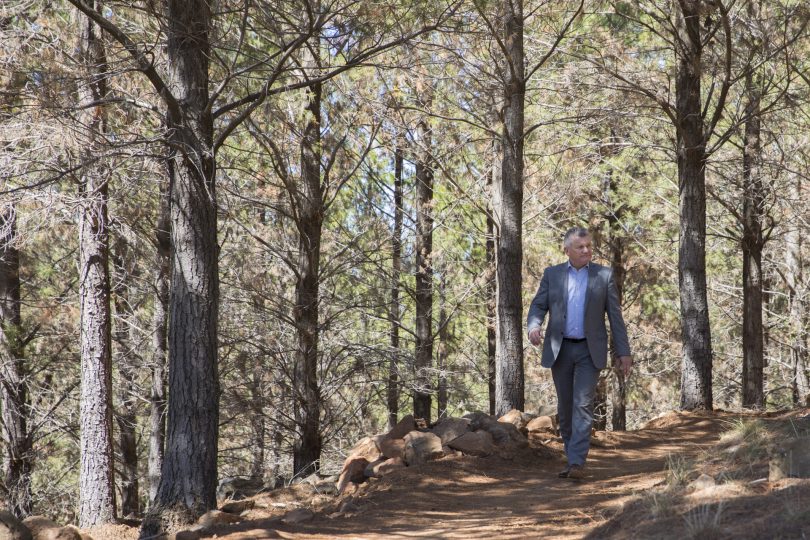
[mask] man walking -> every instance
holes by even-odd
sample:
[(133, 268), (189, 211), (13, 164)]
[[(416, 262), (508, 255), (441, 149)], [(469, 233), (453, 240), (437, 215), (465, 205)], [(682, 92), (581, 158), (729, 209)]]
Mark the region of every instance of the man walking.
[[(568, 463), (567, 467), (558, 475), (562, 478), (582, 479), (585, 475), (585, 463), (589, 450), (593, 418), (594, 398), (600, 370), (607, 366), (608, 338), (605, 321), (607, 315), (615, 348), (615, 366), (627, 376), (630, 372), (633, 364), (625, 325), (612, 269), (592, 262), (592, 240), (588, 229), (575, 227), (565, 232), (563, 248), (569, 262), (546, 268), (528, 313), (527, 326), (529, 341), (536, 347), (543, 341), (541, 365), (551, 369), (557, 395), (559, 427)], [(548, 312), (549, 318), (544, 339), (541, 339), (541, 326)]]

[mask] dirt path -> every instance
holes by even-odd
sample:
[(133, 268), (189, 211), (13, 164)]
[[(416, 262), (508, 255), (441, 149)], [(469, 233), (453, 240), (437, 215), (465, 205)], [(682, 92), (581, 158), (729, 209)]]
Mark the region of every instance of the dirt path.
[[(559, 479), (556, 474), (564, 464), (561, 458), (542, 458), (538, 455), (523, 456), (511, 461), (494, 458), (446, 458), (423, 466), (418, 470), (406, 469), (366, 484), (352, 497), (350, 510), (335, 516), (336, 504), (327, 505), (310, 520), (299, 524), (284, 524), (279, 515), (255, 519), (215, 531), (216, 537), (237, 540), (265, 538), (317, 539), (350, 538), (354, 539), (427, 538), (467, 539), (472, 538), (583, 538), (603, 528), (608, 520), (622, 510), (625, 503), (665, 480), (667, 461), (671, 455), (694, 455), (716, 443), (720, 434), (727, 426), (719, 415), (679, 414), (661, 419), (651, 428), (636, 432), (599, 434), (589, 459), (590, 478), (580, 482)], [(552, 441), (547, 445), (559, 450), (559, 442)]]
[[(582, 482), (560, 479), (556, 475), (564, 465), (559, 440), (531, 440), (532, 448), (511, 458), (447, 457), (420, 467), (402, 469), (363, 484), (355, 494), (336, 497), (315, 492), (307, 483), (258, 495), (254, 508), (241, 516), (242, 522), (192, 532), (178, 533), (175, 540), (210, 538), (233, 540), (284, 539), (407, 539), (416, 538), (461, 539), (487, 538), (506, 539), (540, 538), (545, 539), (677, 540), (688, 539), (810, 539), (810, 478), (790, 478), (768, 482), (768, 449), (779, 448), (788, 441), (810, 444), (810, 408), (783, 413), (744, 414), (724, 413), (671, 413), (634, 432), (596, 434), (589, 461), (590, 476)], [(95, 540), (135, 540), (138, 528), (119, 525), (88, 531)], [(693, 482), (701, 473), (711, 481), (699, 488)], [(667, 479), (668, 470), (680, 479), (676, 482)], [(297, 514), (303, 521), (290, 520)]]

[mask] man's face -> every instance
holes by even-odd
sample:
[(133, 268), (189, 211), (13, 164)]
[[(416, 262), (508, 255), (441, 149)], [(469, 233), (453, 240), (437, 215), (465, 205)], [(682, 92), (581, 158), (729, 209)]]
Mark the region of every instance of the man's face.
[(579, 269), (586, 265), (591, 261), (592, 255), (592, 242), (590, 236), (578, 237), (580, 236), (574, 236), (570, 242), (570, 246), (564, 247), (564, 253), (568, 256), (570, 264), (575, 268)]

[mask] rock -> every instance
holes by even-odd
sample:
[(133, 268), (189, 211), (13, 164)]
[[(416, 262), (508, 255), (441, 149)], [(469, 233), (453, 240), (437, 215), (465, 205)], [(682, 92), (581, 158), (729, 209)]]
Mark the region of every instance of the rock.
[(515, 409), (512, 409), (498, 419), (498, 422), (512, 424), (520, 431), (524, 433), (528, 433), (527, 426), (528, 424), (535, 416)]
[(374, 471), (375, 472), (375, 476), (380, 477), (384, 476), (396, 470), (403, 469), (407, 466), (403, 459), (398, 457), (387, 460), (376, 467)]
[(343, 514), (349, 513), (353, 513), (357, 512), (361, 509), (357, 504), (353, 499), (354, 498), (349, 498), (341, 504), (338, 511)]
[(457, 438), (463, 434), (469, 431), (470, 420), (463, 418), (446, 418), (439, 421), (431, 431), (441, 439), (442, 444), (446, 444), (450, 441)]
[(376, 469), (388, 459), (382, 456), (374, 461), (369, 463), (364, 470), (364, 476), (368, 478), (380, 476), (376, 473)]
[(289, 524), (295, 524), (304, 522), (310, 520), (314, 518), (314, 513), (310, 510), (301, 508), (289, 512), (281, 519), (282, 523)]
[(32, 534), (28, 527), (25, 525), (11, 513), (5, 510), (0, 510), (0, 539), (5, 540), (32, 540)]
[(364, 437), (350, 450), (344, 463), (344, 468), (346, 463), (355, 458), (364, 458), (370, 462), (378, 459), (381, 453), (373, 437)]
[(169, 537), (175, 540), (198, 540), (202, 538), (201, 532), (196, 530), (184, 530), (175, 533)]
[(529, 446), (528, 439), (520, 432), (516, 426), (510, 423), (500, 422), (490, 422), (484, 424), (481, 429), (488, 432), (492, 435), (495, 444), (499, 446), (520, 448)]
[(200, 525), (205, 528), (209, 528), (217, 525), (237, 523), (243, 520), (238, 515), (218, 510), (211, 510), (202, 515), (197, 522)]
[(391, 459), (394, 458), (404, 458), (405, 441), (401, 438), (392, 438), (394, 439), (384, 438), (379, 445), (380, 450), (384, 457)]
[(343, 493), (348, 483), (352, 482), (358, 484), (365, 482), (366, 478), (364, 472), (369, 463), (367, 459), (363, 457), (355, 457), (353, 458), (348, 458), (344, 465), (343, 469), (337, 482), (336, 489), (338, 493)]
[(461, 452), (447, 445), (443, 445), (442, 448), (443, 453), (444, 457), (448, 457), (457, 456), (462, 454)]
[(405, 415), (385, 436), (386, 439), (403, 439), (407, 434), (416, 429), (415, 421), (413, 415)]
[(265, 490), (264, 481), (260, 478), (253, 478), (232, 477), (221, 480), (217, 489), (217, 498), (220, 500), (226, 499), (241, 500), (255, 495)]
[(440, 438), (433, 433), (413, 431), (405, 436), (405, 462), (410, 466), (427, 462), (442, 456), (442, 443)]
[(42, 516), (31, 516), (23, 520), (23, 524), (30, 530), (33, 540), (81, 540), (81, 537), (77, 531), (69, 527), (63, 527), (52, 521)]
[(489, 456), (494, 453), (495, 449), (492, 435), (489, 432), (482, 430), (474, 432), (468, 432), (448, 443), (450, 447), (460, 451), (464, 454), (481, 457)]
[(479, 411), (467, 414), (462, 417), (469, 420), (470, 420), (469, 429), (472, 431), (476, 431), (480, 429), (485, 425), (496, 422), (495, 418), (494, 418), (486, 413)]
[(247, 510), (253, 509), (255, 506), (255, 500), (243, 500), (241, 501), (233, 501), (222, 505), (219, 509), (223, 512), (231, 514), (240, 514)]
[(549, 416), (539, 416), (532, 419), (526, 426), (528, 432), (541, 431), (551, 433), (556, 433), (557, 429), (557, 423), (555, 417)]
[(800, 437), (802, 438), (791, 439), (775, 446), (771, 452), (769, 467), (769, 481), (773, 482), (786, 478), (810, 478), (810, 437)]
[(688, 487), (692, 490), (697, 491), (715, 486), (716, 484), (715, 478), (705, 473), (702, 473), (697, 479), (690, 483)]
[(352, 495), (356, 493), (360, 490), (360, 484), (353, 482), (347, 482), (341, 491), (337, 491), (337, 495)]

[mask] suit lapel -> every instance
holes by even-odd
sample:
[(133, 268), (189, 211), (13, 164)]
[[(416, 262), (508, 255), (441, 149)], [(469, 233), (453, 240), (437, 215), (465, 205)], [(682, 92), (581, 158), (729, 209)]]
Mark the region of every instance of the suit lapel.
[(564, 263), (560, 266), (560, 270), (562, 286), (561, 290), (563, 291), (563, 314), (567, 313), (568, 293), (568, 278), (569, 280), (568, 263)]
[(593, 288), (595, 287), (598, 273), (598, 270), (595, 264), (592, 261), (589, 265), (588, 276), (588, 282), (586, 290), (584, 309), (586, 314), (588, 309), (588, 304)]

